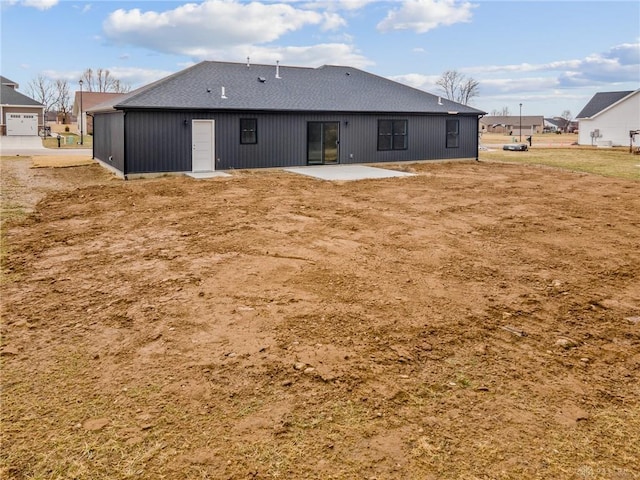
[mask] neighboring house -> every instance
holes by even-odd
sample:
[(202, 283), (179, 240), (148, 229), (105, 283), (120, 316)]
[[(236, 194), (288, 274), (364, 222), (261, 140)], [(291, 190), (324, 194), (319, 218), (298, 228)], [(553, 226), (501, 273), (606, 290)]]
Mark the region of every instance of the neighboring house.
[(522, 127), (522, 135), (538, 134), (543, 132), (545, 124), (545, 120), (543, 116), (526, 116), (513, 115), (509, 116), (485, 116), (480, 119), (480, 133), (501, 133), (515, 136), (520, 135), (520, 127)]
[(544, 118), (544, 132), (556, 132), (575, 133), (578, 129), (578, 122), (560, 117), (555, 117), (551, 118)]
[(0, 127), (1, 135), (24, 136), (37, 136), (44, 125), (44, 105), (29, 97), (17, 91), (20, 85), (0, 75)]
[(616, 146), (625, 146), (630, 144), (630, 131), (640, 130), (640, 89), (633, 91), (603, 92), (596, 93), (576, 117), (579, 122), (578, 144), (583, 145)]
[(182, 172), (311, 165), (414, 161), (420, 160), (474, 158), (478, 156), (478, 118), (483, 112), (351, 67), (339, 66), (304, 68), (205, 61), (92, 109), (89, 114), (94, 116), (94, 157), (123, 176), (155, 172)]
[[(95, 106), (112, 100), (122, 96), (122, 93), (102, 92), (89, 92), (85, 91), (81, 92), (77, 91), (75, 94), (72, 115), (76, 117), (77, 131), (87, 134), (93, 134), (93, 118), (85, 113), (91, 110)], [(82, 106), (82, 113), (80, 111)]]
[(553, 132), (562, 131), (562, 128), (566, 122), (562, 119), (558, 118), (544, 118), (544, 123), (543, 132)]

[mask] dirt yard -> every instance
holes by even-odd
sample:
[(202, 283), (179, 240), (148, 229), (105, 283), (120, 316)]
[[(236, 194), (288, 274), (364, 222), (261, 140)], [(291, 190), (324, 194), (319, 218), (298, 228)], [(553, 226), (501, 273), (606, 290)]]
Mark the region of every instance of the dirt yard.
[(33, 211), (4, 218), (2, 254), (2, 438), (0, 477), (10, 479), (581, 479), (639, 479), (640, 475), (640, 183), (542, 167), (486, 162), (430, 163), (395, 167), (417, 173), (413, 177), (331, 183), (276, 170), (234, 172), (232, 177), (202, 180), (175, 177), (121, 182), (96, 166), (59, 169), (29, 169), (27, 159), (2, 159), (3, 200)]

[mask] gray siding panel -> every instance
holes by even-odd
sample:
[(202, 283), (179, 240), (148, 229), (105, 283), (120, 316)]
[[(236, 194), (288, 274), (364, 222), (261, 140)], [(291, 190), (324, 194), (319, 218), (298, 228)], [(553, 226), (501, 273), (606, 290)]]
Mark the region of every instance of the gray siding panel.
[[(478, 117), (474, 115), (421, 115), (280, 113), (168, 111), (127, 111), (125, 118), (127, 173), (191, 171), (191, 122), (195, 119), (215, 119), (215, 152), (216, 168), (221, 170), (234, 169), (303, 166), (307, 164), (307, 122), (340, 122), (340, 142), (339, 149), (340, 163), (368, 163), (467, 158), (476, 158), (478, 145)], [(377, 151), (378, 119), (408, 119), (408, 146), (407, 150)], [(257, 144), (240, 144), (240, 118), (257, 118)], [(457, 118), (460, 123), (460, 148), (446, 148), (446, 120)]]
[[(191, 151), (190, 124), (189, 115), (180, 112), (146, 111), (127, 111), (125, 119), (127, 166), (130, 173), (191, 171)], [(183, 125), (186, 118), (188, 125)]]
[(125, 167), (124, 130), (124, 115), (121, 111), (120, 112), (106, 113), (95, 114), (93, 121), (94, 126), (93, 145), (93, 151), (94, 157), (108, 164), (126, 174)]

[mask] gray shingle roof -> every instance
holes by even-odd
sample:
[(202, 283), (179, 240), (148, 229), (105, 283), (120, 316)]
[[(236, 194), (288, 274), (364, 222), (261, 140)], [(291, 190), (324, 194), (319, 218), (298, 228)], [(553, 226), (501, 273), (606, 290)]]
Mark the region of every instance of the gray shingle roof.
[(600, 92), (595, 94), (592, 98), (576, 117), (577, 118), (590, 118), (632, 93), (634, 91), (619, 91), (617, 92)]
[(43, 107), (43, 105), (35, 100), (21, 93), (16, 91), (13, 87), (3, 84), (0, 87), (0, 104), (5, 105), (33, 106), (39, 107)]
[(15, 87), (16, 88), (18, 88), (18, 84), (15, 82), (5, 77), (0, 75), (0, 84), (5, 85), (11, 85)]
[[(110, 106), (120, 109), (133, 108), (252, 110), (281, 111), (387, 112), (398, 113), (444, 113), (452, 111), (479, 115), (485, 112), (441, 98), (440, 104), (438, 96), (350, 67), (338, 66), (326, 66), (315, 68), (280, 66), (278, 79), (275, 65), (260, 65), (205, 61), (116, 99)], [(108, 105), (95, 106), (94, 111), (104, 110)], [(222, 98), (223, 86), (226, 98)]]

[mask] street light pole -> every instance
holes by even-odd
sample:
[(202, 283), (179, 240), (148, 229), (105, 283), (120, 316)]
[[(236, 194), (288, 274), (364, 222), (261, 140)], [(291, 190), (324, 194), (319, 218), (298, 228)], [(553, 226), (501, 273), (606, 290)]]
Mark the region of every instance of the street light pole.
[(520, 109), (519, 118), (519, 141), (522, 142), (522, 103), (519, 104)]
[(80, 145), (83, 145), (83, 125), (84, 121), (83, 114), (83, 92), (82, 88), (83, 84), (83, 80), (81, 79), (79, 80), (80, 90), (80, 132), (81, 134)]

